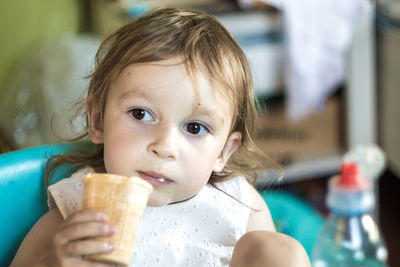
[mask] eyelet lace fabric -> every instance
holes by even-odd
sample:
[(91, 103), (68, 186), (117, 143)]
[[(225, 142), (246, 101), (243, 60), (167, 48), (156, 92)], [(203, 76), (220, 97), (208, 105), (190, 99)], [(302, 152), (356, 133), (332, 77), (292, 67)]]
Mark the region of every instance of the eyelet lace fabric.
[[(245, 233), (251, 209), (240, 203), (237, 199), (244, 203), (250, 203), (251, 185), (242, 177), (237, 177), (222, 183), (218, 184), (218, 188), (236, 198), (235, 199), (209, 185), (205, 186), (196, 196), (184, 202), (158, 207), (147, 207), (145, 211), (137, 232), (134, 249), (130, 266), (228, 266), (235, 245), (239, 238)], [(49, 204), (50, 209), (58, 208), (64, 218), (81, 209), (83, 200), (83, 192), (82, 179), (85, 174), (93, 170), (88, 167), (74, 173), (71, 177), (62, 180), (48, 188)]]

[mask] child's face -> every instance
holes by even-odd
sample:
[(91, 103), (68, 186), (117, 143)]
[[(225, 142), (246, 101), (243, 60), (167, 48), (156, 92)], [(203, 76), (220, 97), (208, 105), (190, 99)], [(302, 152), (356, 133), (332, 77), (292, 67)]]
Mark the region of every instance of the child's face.
[(231, 155), (239, 145), (241, 136), (238, 132), (229, 134), (232, 118), (232, 108), (226, 99), (217, 94), (208, 79), (199, 72), (197, 74), (197, 88), (188, 74), (184, 64), (178, 64), (181, 58), (174, 58), (165, 61), (137, 64), (126, 67), (112, 85), (107, 96), (103, 125), (99, 123), (98, 115), (88, 110), (90, 137), (94, 143), (104, 143), (104, 161), (107, 172), (129, 176), (138, 175), (152, 184), (154, 188), (149, 200), (149, 205), (157, 206), (186, 200), (196, 195), (207, 182), (212, 171), (221, 171)]

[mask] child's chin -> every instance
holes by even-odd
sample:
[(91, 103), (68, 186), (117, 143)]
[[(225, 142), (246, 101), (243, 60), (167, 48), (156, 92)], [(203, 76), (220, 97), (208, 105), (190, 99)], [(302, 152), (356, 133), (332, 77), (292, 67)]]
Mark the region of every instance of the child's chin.
[(158, 207), (167, 205), (173, 203), (173, 194), (169, 194), (165, 195), (155, 194), (155, 192), (153, 192), (150, 196), (147, 205), (153, 207)]

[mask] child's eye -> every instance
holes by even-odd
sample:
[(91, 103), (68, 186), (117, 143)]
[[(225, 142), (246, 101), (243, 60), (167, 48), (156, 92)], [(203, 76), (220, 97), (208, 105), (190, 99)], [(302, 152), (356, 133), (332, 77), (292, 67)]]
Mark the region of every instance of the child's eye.
[(186, 124), (184, 127), (185, 130), (191, 134), (196, 135), (203, 135), (209, 132), (208, 128), (200, 123), (196, 122), (193, 122)]
[(134, 119), (141, 121), (150, 121), (154, 120), (154, 119), (150, 112), (144, 109), (140, 108), (134, 108), (130, 110), (129, 111), (129, 112)]

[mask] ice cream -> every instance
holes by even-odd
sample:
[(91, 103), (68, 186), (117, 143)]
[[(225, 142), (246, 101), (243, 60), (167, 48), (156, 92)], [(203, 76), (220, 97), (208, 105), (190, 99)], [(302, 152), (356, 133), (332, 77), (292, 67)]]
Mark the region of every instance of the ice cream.
[(85, 258), (100, 261), (116, 263), (122, 265), (129, 265), (132, 255), (136, 231), (140, 222), (150, 194), (152, 190), (152, 186), (144, 180), (138, 177), (127, 177), (118, 175), (108, 174), (89, 173), (83, 178), (84, 190), (84, 208), (103, 211), (108, 217), (108, 222), (116, 227), (116, 231), (113, 236), (97, 238), (96, 239), (114, 243), (115, 248), (112, 253), (104, 254), (94, 254), (86, 255)]

